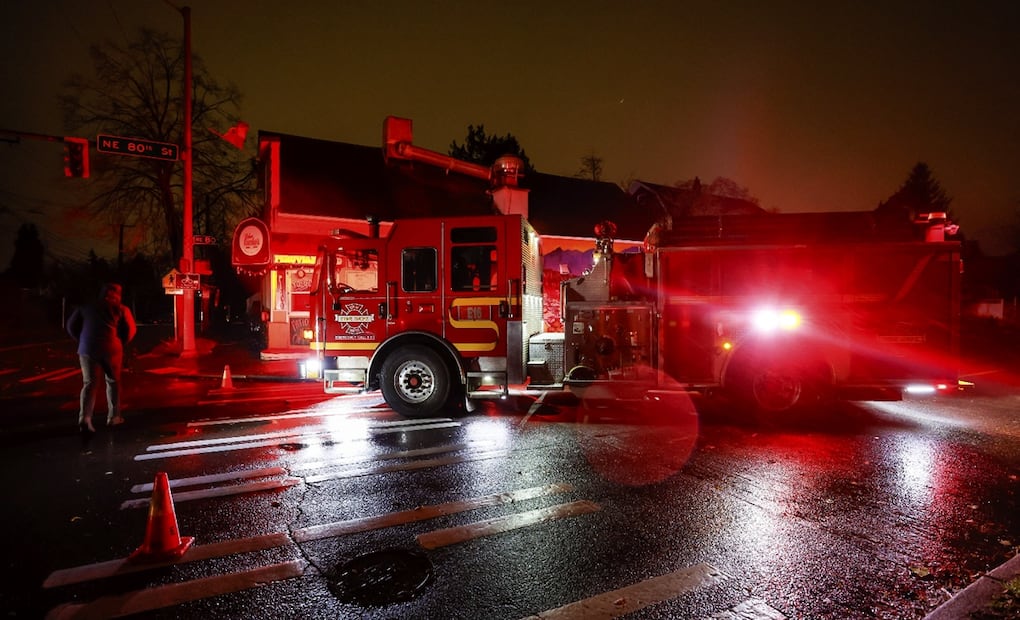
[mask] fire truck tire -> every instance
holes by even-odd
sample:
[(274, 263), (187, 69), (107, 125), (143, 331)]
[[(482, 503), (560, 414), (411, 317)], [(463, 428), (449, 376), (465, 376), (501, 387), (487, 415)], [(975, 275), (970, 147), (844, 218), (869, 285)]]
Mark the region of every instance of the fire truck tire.
[(806, 388), (806, 380), (803, 372), (795, 366), (782, 363), (760, 355), (745, 355), (731, 366), (727, 374), (726, 384), (731, 392), (743, 406), (750, 408), (753, 415), (780, 413), (794, 408), (801, 400)]
[(777, 413), (787, 411), (795, 407), (800, 401), (805, 391), (805, 380), (801, 371), (793, 367), (781, 365), (765, 365), (752, 372), (750, 379), (750, 394), (757, 409), (762, 412)]
[(380, 386), (385, 401), (396, 412), (407, 417), (424, 417), (435, 414), (447, 404), (450, 391), (450, 375), (447, 367), (440, 356), (430, 348), (419, 346), (408, 346), (398, 350), (388, 357), (382, 366)]

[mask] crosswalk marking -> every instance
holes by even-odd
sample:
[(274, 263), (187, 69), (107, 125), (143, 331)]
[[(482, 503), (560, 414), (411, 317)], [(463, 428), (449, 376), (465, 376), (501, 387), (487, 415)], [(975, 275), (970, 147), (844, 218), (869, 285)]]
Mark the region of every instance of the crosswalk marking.
[(43, 588), (51, 588), (173, 565), (280, 547), (303, 542), (396, 526), (483, 508), (526, 501), (550, 495), (571, 492), (574, 488), (568, 483), (551, 483), (545, 485), (465, 499), (393, 513), (329, 523), (299, 529), (290, 534), (282, 532), (201, 545), (195, 544), (178, 560), (140, 564), (132, 564), (125, 558), (54, 571), (43, 583)]
[(303, 576), (308, 564), (302, 560), (295, 560), (244, 571), (231, 573), (149, 588), (117, 595), (102, 597), (88, 604), (66, 604), (56, 607), (46, 615), (47, 620), (66, 620), (76, 618), (114, 618), (166, 608), (188, 602), (249, 589), (270, 583)]
[(386, 465), (314, 475), (305, 477), (307, 483), (312, 484), (328, 480), (359, 477), (384, 473), (391, 473), (403, 471), (411, 471), (448, 465), (502, 457), (508, 455), (511, 451), (505, 450), (482, 452), (464, 456), (452, 456), (448, 457), (413, 461), (405, 464)]
[(599, 505), (589, 501), (584, 500), (505, 516), (461, 526), (439, 530), (419, 535), (416, 539), (424, 549), (433, 549), (454, 544), (481, 537), (488, 536), (538, 524), (594, 512), (601, 510)]
[(312, 435), (302, 435), (261, 441), (241, 442), (230, 444), (178, 450), (170, 450), (136, 455), (133, 460), (138, 461), (163, 459), (200, 454), (214, 453), (275, 446), (291, 443), (296, 439), (309, 439), (320, 438), (324, 435), (329, 435), (328, 431)]
[(447, 418), (434, 421), (422, 420), (403, 421), (374, 424), (358, 430), (366, 436), (351, 436), (351, 429), (339, 430), (332, 430), (317, 426), (300, 430), (278, 431), (274, 432), (164, 443), (147, 446), (145, 454), (135, 455), (134, 461), (152, 460), (192, 455), (268, 447), (308, 440), (318, 440), (327, 436), (335, 440), (343, 432), (342, 441), (359, 441), (371, 436), (396, 433), (407, 433), (445, 428), (461, 427), (462, 423)]
[[(302, 483), (300, 478), (285, 478), (280, 480), (272, 480), (233, 485), (226, 487), (218, 487), (194, 491), (189, 491), (173, 494), (173, 501), (177, 503), (210, 498), (244, 494), (290, 487)], [(122, 502), (120, 509), (140, 508), (149, 506), (151, 499), (134, 499)]]
[(298, 542), (303, 542), (410, 523), (482, 508), (530, 500), (545, 496), (573, 491), (573, 486), (563, 483), (552, 484), (435, 505), (419, 507), (411, 510), (364, 518), (313, 526), (294, 531), (294, 539)]
[[(202, 476), (173, 479), (168, 482), (171, 489), (223, 482), (246, 478), (267, 477), (286, 474), (287, 470), (282, 467), (272, 467), (253, 470), (245, 470)], [(132, 486), (131, 493), (138, 493), (151, 492), (154, 486), (153, 482)]]
[(654, 604), (674, 599), (685, 593), (728, 579), (728, 575), (705, 562), (667, 574), (656, 577), (616, 590), (604, 593), (531, 616), (524, 620), (607, 620), (620, 617), (637, 611)]
[(320, 430), (284, 431), (205, 439), (200, 439), (151, 445), (146, 448), (146, 452), (154, 452), (184, 448), (195, 448), (245, 442), (252, 442), (269, 439), (288, 439), (304, 437), (313, 437), (333, 432), (324, 429)]
[(297, 463), (290, 466), (292, 472), (307, 470), (315, 470), (333, 467), (347, 466), (374, 460), (391, 460), (405, 458), (410, 458), (479, 448), (494, 445), (494, 441), (479, 441), (475, 442), (442, 445), (429, 448), (424, 448), (367, 456), (360, 458), (343, 458), (330, 461), (313, 461)]

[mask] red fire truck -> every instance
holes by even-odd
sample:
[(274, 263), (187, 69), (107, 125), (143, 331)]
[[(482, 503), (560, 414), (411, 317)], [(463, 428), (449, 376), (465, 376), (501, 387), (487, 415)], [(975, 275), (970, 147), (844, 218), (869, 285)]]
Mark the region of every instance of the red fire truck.
[(760, 411), (780, 411), (826, 398), (898, 399), (906, 388), (956, 389), (961, 264), (958, 244), (930, 234), (941, 222), (885, 224), (872, 212), (786, 214), (693, 218), (651, 235), (645, 252), (614, 254), (608, 237), (600, 240), (595, 262), (586, 275), (563, 282), (561, 297), (563, 311), (562, 364), (532, 354), (531, 341), (557, 342), (541, 331), (543, 300), (537, 234), (519, 214), (397, 220), (386, 237), (331, 239), (323, 244), (316, 268), (313, 347), (321, 357), (327, 393), (380, 389), (391, 408), (407, 416), (430, 415), (455, 400), (505, 397), (511, 385), (524, 384), (530, 364), (551, 362), (552, 382), (582, 394), (605, 385), (616, 398), (640, 398), (650, 390), (672, 389), (735, 395)]
[(564, 333), (543, 334), (543, 274), (537, 233), (514, 207), (523, 201), (515, 191), (518, 170), (513, 159), (503, 159), (492, 170), (412, 146), (409, 121), (389, 118), (384, 133), (386, 158), (412, 160), (493, 181), (492, 198), (502, 214), (396, 220), (385, 235), (330, 237), (321, 244), (312, 287), (311, 338), (327, 393), (345, 393), (379, 389), (392, 409), (406, 416), (428, 416), (449, 405), (507, 396), (511, 385), (540, 383), (580, 394), (642, 399), (667, 390), (730, 394), (759, 411), (775, 412), (833, 397), (865, 399), (900, 398), (906, 388), (956, 389), (961, 265), (959, 243), (945, 240), (945, 216), (899, 217), (878, 212), (774, 214), (677, 218), (665, 228), (653, 227), (643, 252), (613, 253), (611, 223), (598, 224), (595, 260), (584, 275), (562, 282), (559, 297)]

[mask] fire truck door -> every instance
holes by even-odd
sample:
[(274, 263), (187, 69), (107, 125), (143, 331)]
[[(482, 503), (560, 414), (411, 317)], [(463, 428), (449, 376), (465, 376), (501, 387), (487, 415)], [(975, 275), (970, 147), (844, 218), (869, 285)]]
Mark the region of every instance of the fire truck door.
[(366, 247), (353, 244), (338, 251), (335, 258), (334, 271), (329, 282), (330, 291), (333, 298), (332, 315), (332, 336), (327, 343), (327, 348), (354, 353), (360, 351), (371, 352), (386, 338), (387, 330), (386, 319), (388, 311), (386, 304), (387, 296), (385, 258), (376, 247)]
[(507, 232), (504, 222), (481, 221), (465, 222), (449, 228), (443, 264), (448, 275), (446, 283), (446, 314), (445, 331), (447, 339), (465, 356), (505, 356), (507, 351), (506, 339), (507, 321), (510, 308), (508, 296), (508, 274), (510, 260), (507, 254)]

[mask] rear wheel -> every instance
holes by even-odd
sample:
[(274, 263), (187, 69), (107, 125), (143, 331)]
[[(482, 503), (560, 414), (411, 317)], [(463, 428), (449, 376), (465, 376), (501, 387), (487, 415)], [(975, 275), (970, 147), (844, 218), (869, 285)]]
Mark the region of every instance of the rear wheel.
[(771, 366), (767, 365), (756, 369), (752, 372), (750, 380), (749, 391), (755, 405), (760, 411), (769, 412), (782, 412), (790, 410), (800, 402), (805, 389), (803, 374), (799, 369), (778, 364)]
[(450, 391), (450, 374), (439, 354), (428, 348), (419, 346), (410, 346), (399, 350), (388, 357), (382, 367), (381, 390), (386, 403), (396, 412), (407, 417), (424, 417), (438, 413), (447, 402)]

